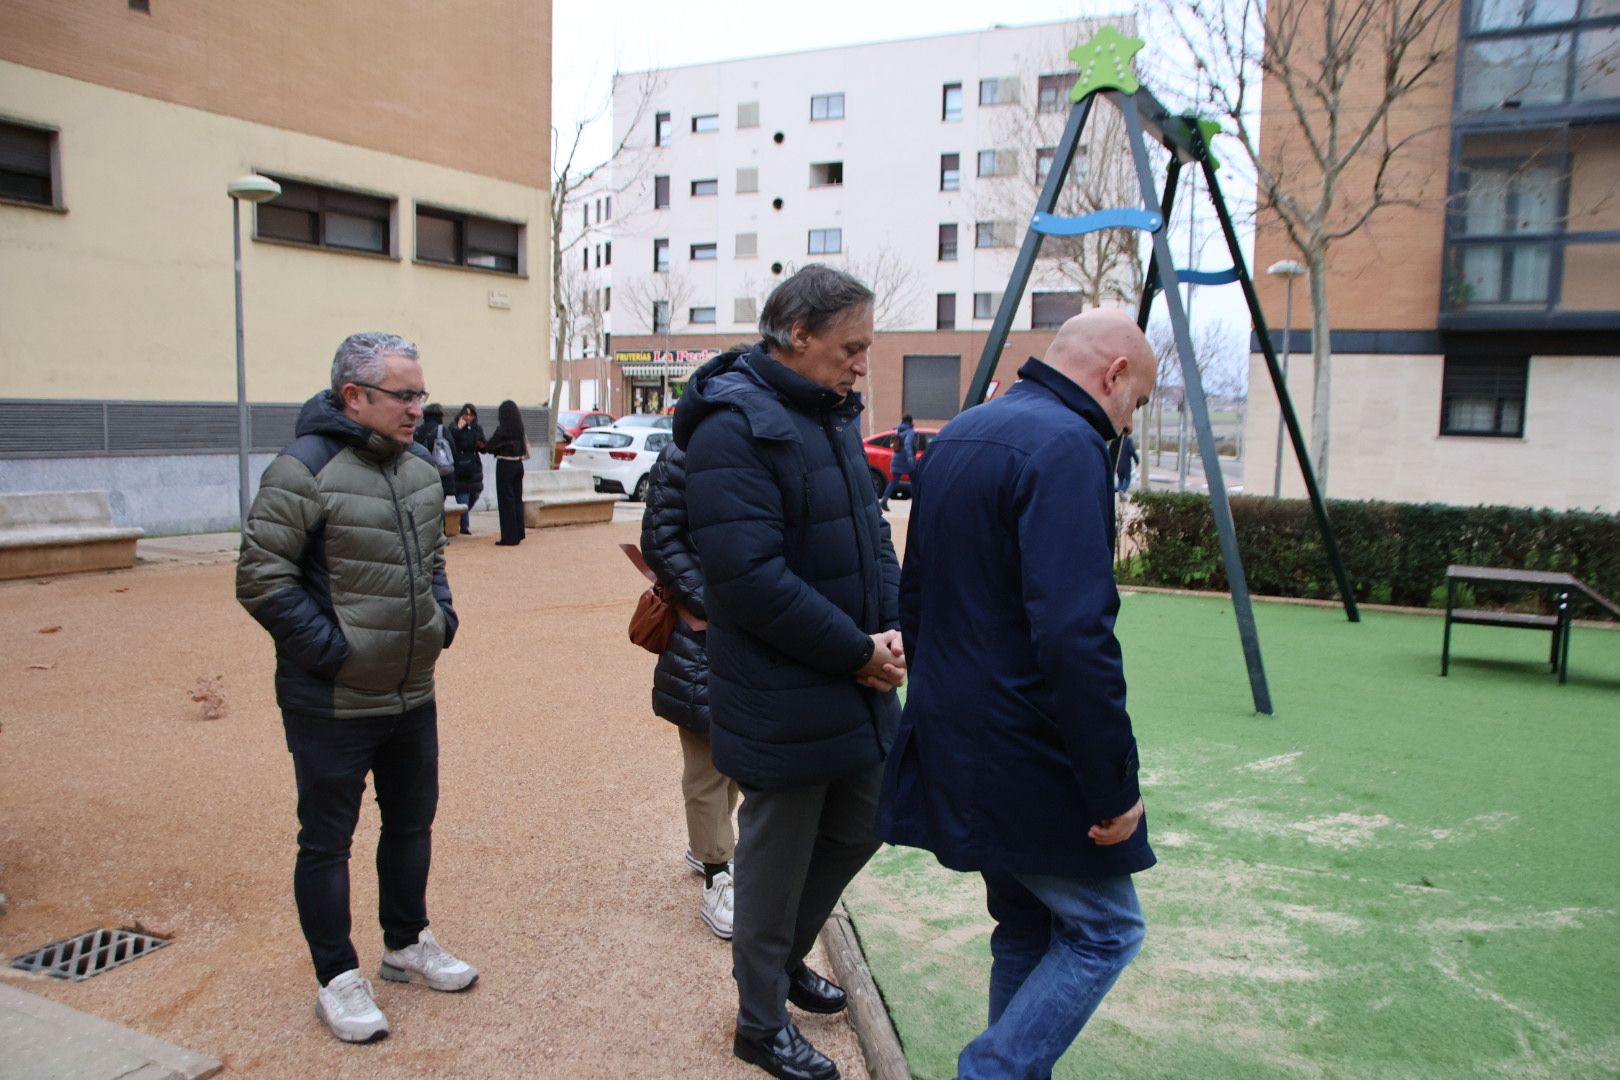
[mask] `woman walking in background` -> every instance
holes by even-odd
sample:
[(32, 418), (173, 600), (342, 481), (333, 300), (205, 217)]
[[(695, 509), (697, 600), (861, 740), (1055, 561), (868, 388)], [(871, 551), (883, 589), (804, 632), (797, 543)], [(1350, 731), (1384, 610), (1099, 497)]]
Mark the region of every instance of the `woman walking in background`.
[[(451, 429), (446, 425), (443, 406), (432, 402), (424, 408), (421, 421), (414, 434), (414, 440), (424, 448), (440, 474), (442, 487), (446, 498), (456, 497), (456, 466), (455, 450), (451, 438)], [(442, 431), (443, 439), (439, 439)]]
[(484, 481), (483, 466), (479, 455), (486, 450), (486, 435), (478, 421), (477, 410), (473, 404), (467, 403), (462, 408), (451, 431), (455, 452), (455, 482), (459, 499), (467, 508), (461, 516), (461, 533), (470, 535), (470, 514), (482, 492)]
[(516, 403), (509, 399), (499, 404), (496, 430), (486, 443), (485, 450), (496, 458), (496, 492), (501, 534), (497, 546), (517, 546), (525, 537), (522, 497), (524, 465), (529, 453), (522, 416)]
[[(736, 843), (731, 821), (739, 795), (737, 784), (717, 771), (713, 763), (709, 741), (708, 666), (704, 631), (694, 630), (678, 619), (666, 650), (658, 657), (651, 698), (655, 714), (677, 725), (683, 759), (682, 787), (689, 844), (685, 860), (705, 878), (699, 915), (717, 937), (732, 938), (733, 910), (732, 859)], [(698, 619), (705, 619), (701, 566), (687, 529), (685, 455), (671, 442), (660, 455), (651, 470), (642, 524), (641, 547), (645, 561), (674, 601)]]

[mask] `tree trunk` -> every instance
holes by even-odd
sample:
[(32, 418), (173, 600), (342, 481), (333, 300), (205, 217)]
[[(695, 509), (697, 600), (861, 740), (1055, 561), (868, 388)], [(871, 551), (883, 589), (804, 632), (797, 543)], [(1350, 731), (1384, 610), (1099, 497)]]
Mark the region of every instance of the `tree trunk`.
[(1329, 434), (1331, 395), (1331, 334), (1326, 279), (1326, 252), (1318, 252), (1307, 256), (1312, 317), (1313, 390), (1310, 449), (1318, 486), (1325, 496), (1328, 490), (1330, 438)]

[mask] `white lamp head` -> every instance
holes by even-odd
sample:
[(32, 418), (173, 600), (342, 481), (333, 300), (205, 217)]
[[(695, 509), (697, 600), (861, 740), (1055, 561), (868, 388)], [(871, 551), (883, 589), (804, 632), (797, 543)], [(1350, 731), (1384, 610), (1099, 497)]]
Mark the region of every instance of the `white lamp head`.
[(260, 203), (274, 198), (280, 195), (282, 190), (279, 184), (270, 178), (257, 174), (248, 174), (231, 181), (227, 187), (227, 193), (231, 198), (252, 203)]
[(1300, 262), (1292, 260), (1283, 260), (1272, 264), (1266, 271), (1268, 275), (1290, 279), (1303, 276), (1308, 272), (1306, 267)]

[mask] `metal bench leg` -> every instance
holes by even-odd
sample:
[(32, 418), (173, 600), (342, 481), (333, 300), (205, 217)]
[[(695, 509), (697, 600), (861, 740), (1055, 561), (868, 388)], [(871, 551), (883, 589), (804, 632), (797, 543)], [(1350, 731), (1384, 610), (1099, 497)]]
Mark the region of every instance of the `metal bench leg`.
[(1443, 637), (1442, 664), (1441, 677), (1447, 676), (1449, 665), (1449, 648), (1451, 633), (1455, 586), (1455, 580), (1448, 578), (1446, 608)]
[(1558, 669), (1560, 686), (1567, 682), (1567, 674), (1569, 647), (1569, 642), (1572, 635), (1572, 614), (1569, 594), (1565, 593), (1560, 595), (1560, 603), (1561, 647)]

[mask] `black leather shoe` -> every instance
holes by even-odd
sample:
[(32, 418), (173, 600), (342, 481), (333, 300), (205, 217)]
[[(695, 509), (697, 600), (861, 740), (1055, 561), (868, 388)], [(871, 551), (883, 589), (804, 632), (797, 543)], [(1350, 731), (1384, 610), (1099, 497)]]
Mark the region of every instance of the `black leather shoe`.
[(739, 1032), (734, 1036), (734, 1055), (741, 1060), (754, 1065), (783, 1080), (838, 1080), (840, 1074), (836, 1064), (818, 1051), (802, 1036), (794, 1025), (788, 1024), (768, 1040), (759, 1040), (748, 1037)]
[(843, 990), (805, 965), (795, 973), (789, 973), (788, 1001), (799, 1009), (816, 1014), (833, 1014), (843, 1011), (847, 1005), (847, 996)]

